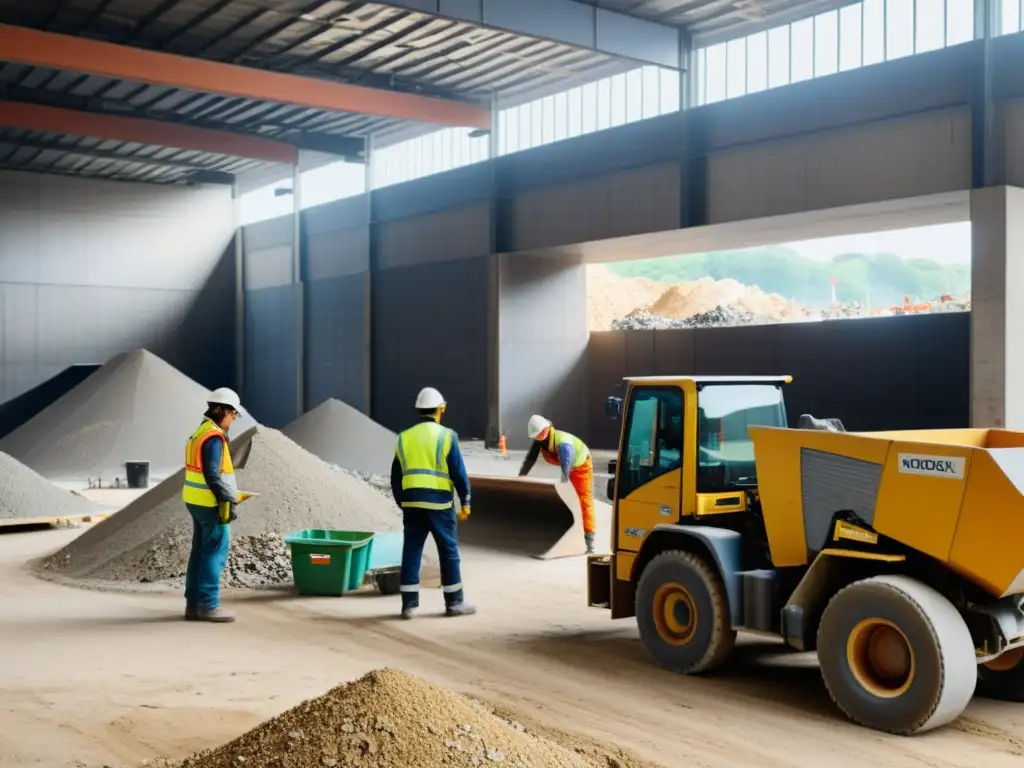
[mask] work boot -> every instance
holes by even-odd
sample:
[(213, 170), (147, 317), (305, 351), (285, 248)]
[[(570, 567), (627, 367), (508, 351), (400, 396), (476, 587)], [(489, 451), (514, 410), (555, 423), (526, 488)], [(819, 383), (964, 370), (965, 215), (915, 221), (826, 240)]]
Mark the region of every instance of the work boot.
[(446, 606), (446, 616), (450, 617), (467, 616), (472, 615), (476, 613), (476, 607), (464, 601), (463, 601)]
[(200, 610), (197, 614), (197, 620), (214, 623), (229, 623), (235, 621), (235, 617), (225, 612), (220, 608), (205, 610)]
[(592, 532), (586, 532), (585, 534), (586, 552), (587, 555), (594, 554), (595, 550), (595, 534)]
[(199, 613), (197, 608), (193, 607), (186, 607), (184, 615), (184, 619), (187, 621), (195, 621), (199, 620)]
[(403, 608), (401, 612), (401, 618), (407, 620), (415, 618), (418, 610), (417, 607), (410, 607), (406, 608)]

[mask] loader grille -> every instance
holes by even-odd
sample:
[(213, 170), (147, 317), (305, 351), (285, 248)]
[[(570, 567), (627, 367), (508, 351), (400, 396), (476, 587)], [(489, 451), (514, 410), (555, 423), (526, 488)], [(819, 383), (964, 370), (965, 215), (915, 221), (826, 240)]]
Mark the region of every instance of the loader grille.
[(809, 551), (819, 552), (825, 545), (832, 530), (832, 521), (837, 511), (850, 511), (869, 525), (873, 524), (875, 506), (884, 465), (803, 447), (801, 453), (801, 479), (802, 507), (806, 545)]

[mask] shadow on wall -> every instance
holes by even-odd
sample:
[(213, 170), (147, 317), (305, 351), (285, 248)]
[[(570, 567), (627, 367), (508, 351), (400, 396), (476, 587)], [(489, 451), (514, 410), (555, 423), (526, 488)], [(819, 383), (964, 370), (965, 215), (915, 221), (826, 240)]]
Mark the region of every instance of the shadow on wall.
[(607, 419), (603, 406), (608, 395), (624, 395), (624, 376), (662, 375), (756, 375), (791, 374), (795, 380), (785, 388), (788, 415), (791, 426), (802, 413), (841, 419), (849, 431), (968, 427), (970, 392), (970, 313), (958, 313), (727, 328), (653, 331), (594, 332), (588, 348), (587, 437), (594, 448), (615, 448), (619, 435), (619, 422)]
[(0, 404), (0, 439), (12, 432), (80, 384), (100, 367), (99, 365), (78, 365), (69, 367), (60, 373), (26, 392)]
[(196, 381), (210, 389), (224, 386), (237, 387), (236, 364), (236, 350), (235, 239), (240, 235), (236, 232), (225, 246), (211, 273), (201, 288), (191, 296), (187, 307), (177, 323), (164, 330), (157, 339), (146, 347)]
[(528, 420), (532, 414), (539, 414), (550, 420), (556, 427), (586, 439), (588, 427), (582, 396), (587, 390), (587, 352), (583, 349), (574, 361), (564, 360), (564, 372), (556, 379), (542, 381), (543, 387), (533, 392), (523, 395), (513, 404), (502, 408), (500, 429), (507, 432), (509, 449), (527, 449), (530, 443), (527, 431)]

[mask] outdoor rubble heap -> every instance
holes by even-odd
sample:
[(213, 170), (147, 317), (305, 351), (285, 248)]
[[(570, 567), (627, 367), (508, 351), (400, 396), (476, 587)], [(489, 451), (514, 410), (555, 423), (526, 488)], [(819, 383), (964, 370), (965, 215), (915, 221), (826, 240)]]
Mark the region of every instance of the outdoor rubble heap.
[[(228, 586), (253, 587), (277, 585), (291, 581), (290, 557), (282, 536), (309, 528), (381, 531), (400, 530), (400, 513), (394, 502), (351, 473), (339, 471), (309, 453), (275, 430), (261, 427), (232, 442), (232, 455), (239, 458), (238, 483), (242, 490), (261, 494), (238, 506), (238, 519), (231, 524), (232, 548), (222, 581)], [(180, 471), (52, 556), (44, 564), (45, 570), (64, 578), (100, 585), (153, 583), (180, 584), (186, 572), (193, 527), (181, 498), (183, 475)], [(436, 548), (425, 552), (424, 583), (436, 580)]]
[(266, 722), (229, 743), (175, 763), (163, 763), (166, 768), (274, 768), (470, 768), (474, 766), (509, 766), (513, 768), (654, 768), (625, 752), (545, 728), (543, 735), (495, 712), (481, 703), (437, 687), (403, 671), (386, 668), (370, 672), (361, 679), (333, 689)]
[(858, 303), (833, 303), (822, 309), (805, 306), (775, 293), (767, 293), (756, 286), (749, 286), (732, 279), (717, 280), (707, 277), (677, 284), (659, 283), (646, 278), (630, 278), (618, 276), (600, 264), (588, 268), (588, 309), (590, 330), (659, 330), (720, 327), (850, 318), (896, 316), (971, 311), (971, 294), (941, 296), (930, 300), (914, 301), (906, 296), (902, 304), (882, 307), (866, 307)]
[(44, 518), (77, 518), (97, 514), (101, 508), (80, 496), (57, 487), (35, 472), (6, 454), (0, 451), (0, 522), (12, 523), (17, 521)]
[(685, 319), (678, 319), (654, 315), (644, 310), (636, 310), (625, 317), (613, 322), (611, 330), (644, 330), (651, 329), (660, 330), (690, 328), (729, 327), (753, 324), (756, 319), (754, 315), (741, 309), (725, 306), (718, 306), (712, 310), (694, 315)]
[[(141, 460), (150, 462), (151, 477), (162, 478), (181, 467), (184, 439), (193, 431), (206, 406), (207, 389), (150, 352), (140, 349), (115, 356), (81, 383), (0, 441), (0, 449), (49, 479), (82, 481), (101, 476), (106, 486), (116, 477), (124, 478), (124, 462)], [(231, 436), (240, 435), (255, 422), (244, 415), (232, 428)]]

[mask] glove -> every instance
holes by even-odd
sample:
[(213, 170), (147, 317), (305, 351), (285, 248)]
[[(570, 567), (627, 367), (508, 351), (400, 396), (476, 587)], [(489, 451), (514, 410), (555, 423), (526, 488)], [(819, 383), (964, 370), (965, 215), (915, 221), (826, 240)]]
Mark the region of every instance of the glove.
[(221, 524), (228, 524), (238, 519), (235, 513), (235, 504), (231, 502), (221, 502), (218, 506), (219, 517)]
[(470, 506), (467, 505), (462, 507), (457, 514), (457, 519), (460, 521), (464, 521), (470, 517), (471, 511)]

